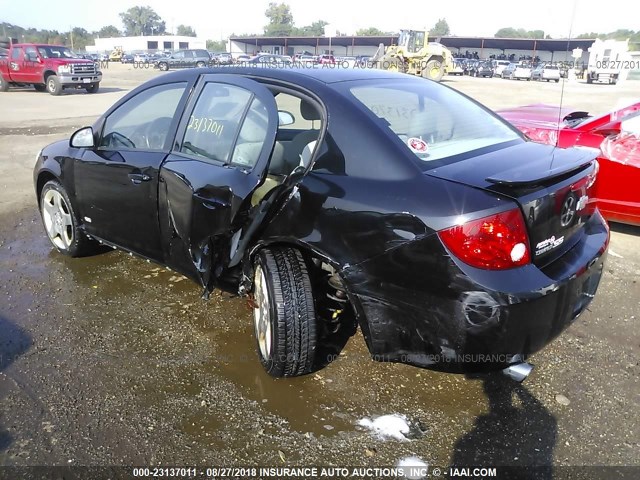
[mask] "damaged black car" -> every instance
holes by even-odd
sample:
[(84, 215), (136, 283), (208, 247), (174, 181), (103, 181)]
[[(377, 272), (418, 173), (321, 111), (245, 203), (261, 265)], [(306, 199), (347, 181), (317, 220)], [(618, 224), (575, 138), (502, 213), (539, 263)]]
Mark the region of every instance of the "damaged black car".
[(129, 92), (91, 126), (76, 131), (69, 140), (48, 145), (38, 156), (33, 178), (45, 230), (55, 249), (74, 258), (91, 254), (108, 245), (165, 265), (199, 283), (205, 296), (215, 288), (249, 297), (253, 312), (258, 358), (273, 377), (304, 375), (323, 365), (321, 344), (339, 329), (353, 333), (359, 326), (373, 358), (451, 372), (491, 371), (515, 365), (550, 342), (580, 315), (595, 295), (607, 253), (609, 230), (590, 195), (597, 173), (596, 150), (564, 149), (533, 143), (482, 105), (446, 86), (407, 75), (373, 70), (232, 68), (186, 70), (159, 76)]

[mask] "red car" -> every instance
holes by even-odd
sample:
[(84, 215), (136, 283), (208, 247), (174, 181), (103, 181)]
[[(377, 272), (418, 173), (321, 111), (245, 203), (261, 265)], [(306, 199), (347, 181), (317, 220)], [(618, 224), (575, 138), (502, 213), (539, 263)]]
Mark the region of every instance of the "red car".
[(600, 148), (601, 154), (598, 158), (600, 169), (594, 190), (598, 206), (604, 217), (611, 221), (636, 225), (640, 224), (640, 102), (628, 106), (600, 116), (591, 116), (586, 112), (564, 107), (545, 105), (530, 105), (496, 112), (528, 136), (533, 141), (564, 147), (583, 146)]

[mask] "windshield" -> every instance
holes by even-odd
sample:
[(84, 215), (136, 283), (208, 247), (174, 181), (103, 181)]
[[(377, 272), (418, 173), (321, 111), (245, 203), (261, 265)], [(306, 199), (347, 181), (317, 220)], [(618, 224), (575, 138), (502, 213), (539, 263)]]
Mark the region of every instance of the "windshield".
[(43, 58), (80, 58), (76, 55), (70, 49), (66, 47), (56, 46), (39, 46), (38, 50), (40, 54)]
[(434, 161), (446, 159), (454, 161), (451, 157), (483, 148), (494, 146), (522, 138), (519, 133), (479, 105), (453, 90), (440, 85), (422, 80), (410, 79), (399, 81), (362, 82), (349, 88), (351, 94), (378, 118), (381, 125), (391, 130), (415, 155), (421, 168), (425, 170), (434, 168)]

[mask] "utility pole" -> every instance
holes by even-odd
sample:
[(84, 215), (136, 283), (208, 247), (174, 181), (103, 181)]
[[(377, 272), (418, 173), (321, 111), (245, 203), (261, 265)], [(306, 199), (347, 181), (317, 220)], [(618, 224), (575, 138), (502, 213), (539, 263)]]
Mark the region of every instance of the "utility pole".
[(70, 35), (71, 47), (72, 51), (74, 49), (73, 38), (73, 29), (74, 28), (70, 27)]

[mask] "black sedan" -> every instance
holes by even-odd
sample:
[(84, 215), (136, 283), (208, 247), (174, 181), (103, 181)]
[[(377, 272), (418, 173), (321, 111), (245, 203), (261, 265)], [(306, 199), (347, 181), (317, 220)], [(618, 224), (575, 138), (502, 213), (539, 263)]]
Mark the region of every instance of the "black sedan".
[(492, 66), (489, 62), (482, 61), (474, 62), (468, 70), (469, 75), (476, 77), (482, 77), (491, 78), (494, 74), (494, 70)]
[(249, 296), (253, 310), (258, 355), (267, 372), (275, 377), (307, 374), (325, 363), (320, 348), (340, 326), (351, 332), (359, 325), (373, 358), (453, 372), (488, 371), (521, 364), (523, 357), (542, 348), (575, 320), (594, 297), (603, 269), (609, 237), (608, 228), (589, 195), (597, 174), (596, 150), (561, 149), (534, 143), (484, 107), (448, 87), (411, 76), (375, 70), (238, 68), (184, 70), (157, 77), (131, 91), (93, 124), (74, 133), (69, 140), (52, 143), (39, 154), (33, 177), (44, 227), (55, 249), (74, 258), (96, 252), (101, 244), (128, 251), (179, 271), (202, 286), (205, 298), (214, 288)]

